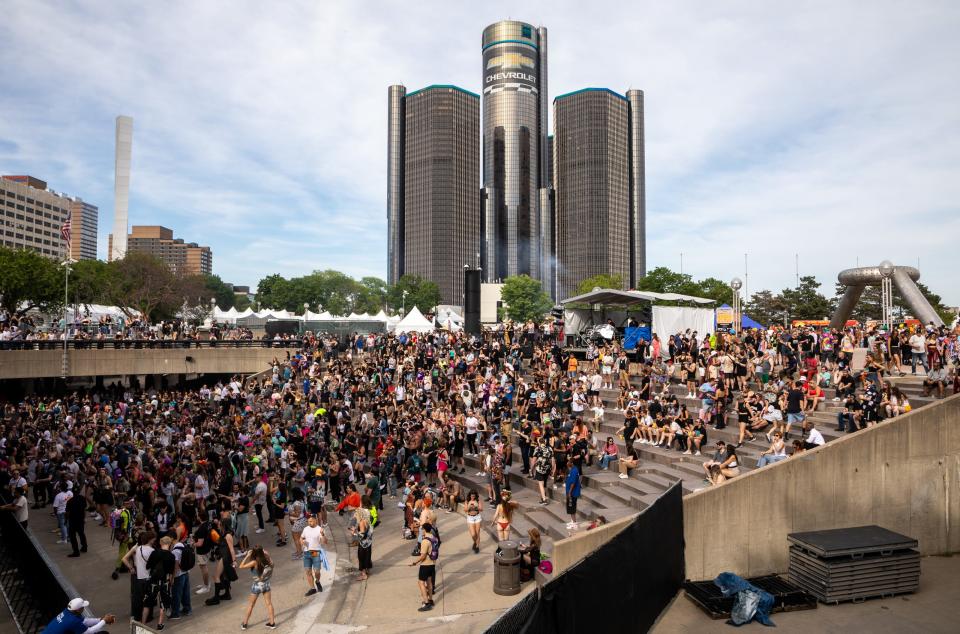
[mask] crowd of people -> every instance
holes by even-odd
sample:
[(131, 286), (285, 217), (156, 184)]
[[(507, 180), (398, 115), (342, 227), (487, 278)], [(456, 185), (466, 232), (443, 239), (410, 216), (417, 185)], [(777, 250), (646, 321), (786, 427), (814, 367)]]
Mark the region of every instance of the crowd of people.
[[(80, 391), (53, 397), (37, 394), (3, 406), (0, 428), (0, 487), (13, 494), (6, 508), (28, 527), (28, 493), (37, 509), (53, 504), (60, 540), (79, 558), (87, 549), (86, 522), (97, 523), (97, 539), (112, 539), (118, 550), (112, 577), (131, 574), (131, 614), (162, 627), (192, 613), (194, 594), (212, 607), (230, 600), (241, 570), (251, 570), (252, 578), (244, 628), (259, 597), (263, 596), (270, 628), (275, 625), (270, 582), (274, 565), (287, 556), (303, 565), (307, 597), (323, 591), (319, 573), (327, 564), (327, 512), (343, 513), (356, 554), (359, 580), (367, 580), (374, 566), (374, 537), (385, 508), (402, 509), (404, 536), (417, 543), (412, 550), (422, 611), (431, 610), (441, 546), (438, 512), (463, 512), (475, 554), (484, 547), (483, 527), (488, 525), (500, 540), (512, 535), (517, 504), (510, 489), (511, 473), (534, 479), (543, 506), (562, 493), (571, 531), (578, 528), (577, 504), (584, 470), (617, 468), (622, 479), (641, 463), (640, 445), (698, 455), (707, 450), (708, 430), (725, 427), (728, 412), (737, 412), (738, 443), (719, 441), (703, 475), (715, 484), (740, 473), (737, 445), (764, 433), (770, 443), (758, 467), (786, 458), (788, 441), (798, 452), (825, 442), (805, 414), (815, 411), (830, 387), (843, 404), (837, 425), (852, 431), (910, 410), (909, 399), (884, 380), (885, 373), (903, 370), (903, 351), (875, 333), (835, 332), (804, 328), (705, 335), (688, 332), (646, 342), (637, 350), (623, 351), (618, 341), (591, 343), (584, 361), (562, 346), (552, 330), (530, 323), (473, 337), (458, 333), (356, 335), (347, 342), (309, 334), (262, 380), (246, 383), (237, 378), (192, 390), (147, 391), (114, 385), (103, 391)], [(946, 380), (958, 390), (956, 333), (931, 331), (906, 334), (912, 359), (924, 367), (954, 366)], [(615, 409), (623, 413), (620, 441), (601, 433), (607, 411), (604, 389), (619, 393)], [(531, 578), (540, 560), (541, 535), (531, 528), (523, 545), (524, 578)], [(863, 344), (872, 350), (863, 372), (851, 372), (852, 351)], [(276, 549), (272, 553), (249, 536), (276, 533)], [(465, 477), (468, 456), (481, 470)]]

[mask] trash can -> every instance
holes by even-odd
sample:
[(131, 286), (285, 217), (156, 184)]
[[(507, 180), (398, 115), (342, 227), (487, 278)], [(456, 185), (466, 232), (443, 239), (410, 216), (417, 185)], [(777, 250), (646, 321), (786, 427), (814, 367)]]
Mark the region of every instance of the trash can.
[(521, 590), (520, 581), (520, 571), (522, 559), (519, 550), (519, 544), (511, 539), (499, 542), (497, 550), (494, 555), (494, 593), (500, 595), (507, 596), (519, 594)]

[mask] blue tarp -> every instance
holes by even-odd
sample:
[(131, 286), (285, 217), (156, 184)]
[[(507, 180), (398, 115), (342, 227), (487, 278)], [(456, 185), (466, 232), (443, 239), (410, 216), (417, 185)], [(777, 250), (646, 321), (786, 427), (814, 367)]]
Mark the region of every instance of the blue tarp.
[(757, 322), (746, 315), (742, 315), (742, 328), (753, 329), (762, 329), (765, 327), (763, 325)]
[(624, 329), (624, 338), (623, 345), (624, 349), (628, 351), (636, 349), (638, 341), (642, 338), (649, 343), (652, 339), (651, 327), (646, 326), (644, 327), (628, 327)]

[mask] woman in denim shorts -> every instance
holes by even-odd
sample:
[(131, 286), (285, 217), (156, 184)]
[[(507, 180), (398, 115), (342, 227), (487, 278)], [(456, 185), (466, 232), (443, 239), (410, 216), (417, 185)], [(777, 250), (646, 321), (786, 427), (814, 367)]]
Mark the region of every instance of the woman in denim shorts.
[(274, 608), (272, 603), (270, 582), (273, 571), (273, 563), (269, 555), (261, 546), (257, 545), (248, 552), (238, 567), (242, 569), (251, 569), (254, 577), (245, 617), (241, 624), (241, 629), (246, 630), (253, 610), (259, 596), (263, 596), (267, 609), (269, 620), (266, 624), (267, 629), (276, 629)]

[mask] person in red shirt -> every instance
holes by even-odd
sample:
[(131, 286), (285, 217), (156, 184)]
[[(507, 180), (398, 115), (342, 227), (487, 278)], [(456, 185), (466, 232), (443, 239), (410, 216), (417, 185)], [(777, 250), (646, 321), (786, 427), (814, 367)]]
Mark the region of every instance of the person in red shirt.
[(336, 506), (336, 511), (341, 514), (345, 511), (351, 511), (361, 506), (361, 497), (357, 491), (355, 484), (352, 483), (347, 485), (347, 494), (341, 502)]

